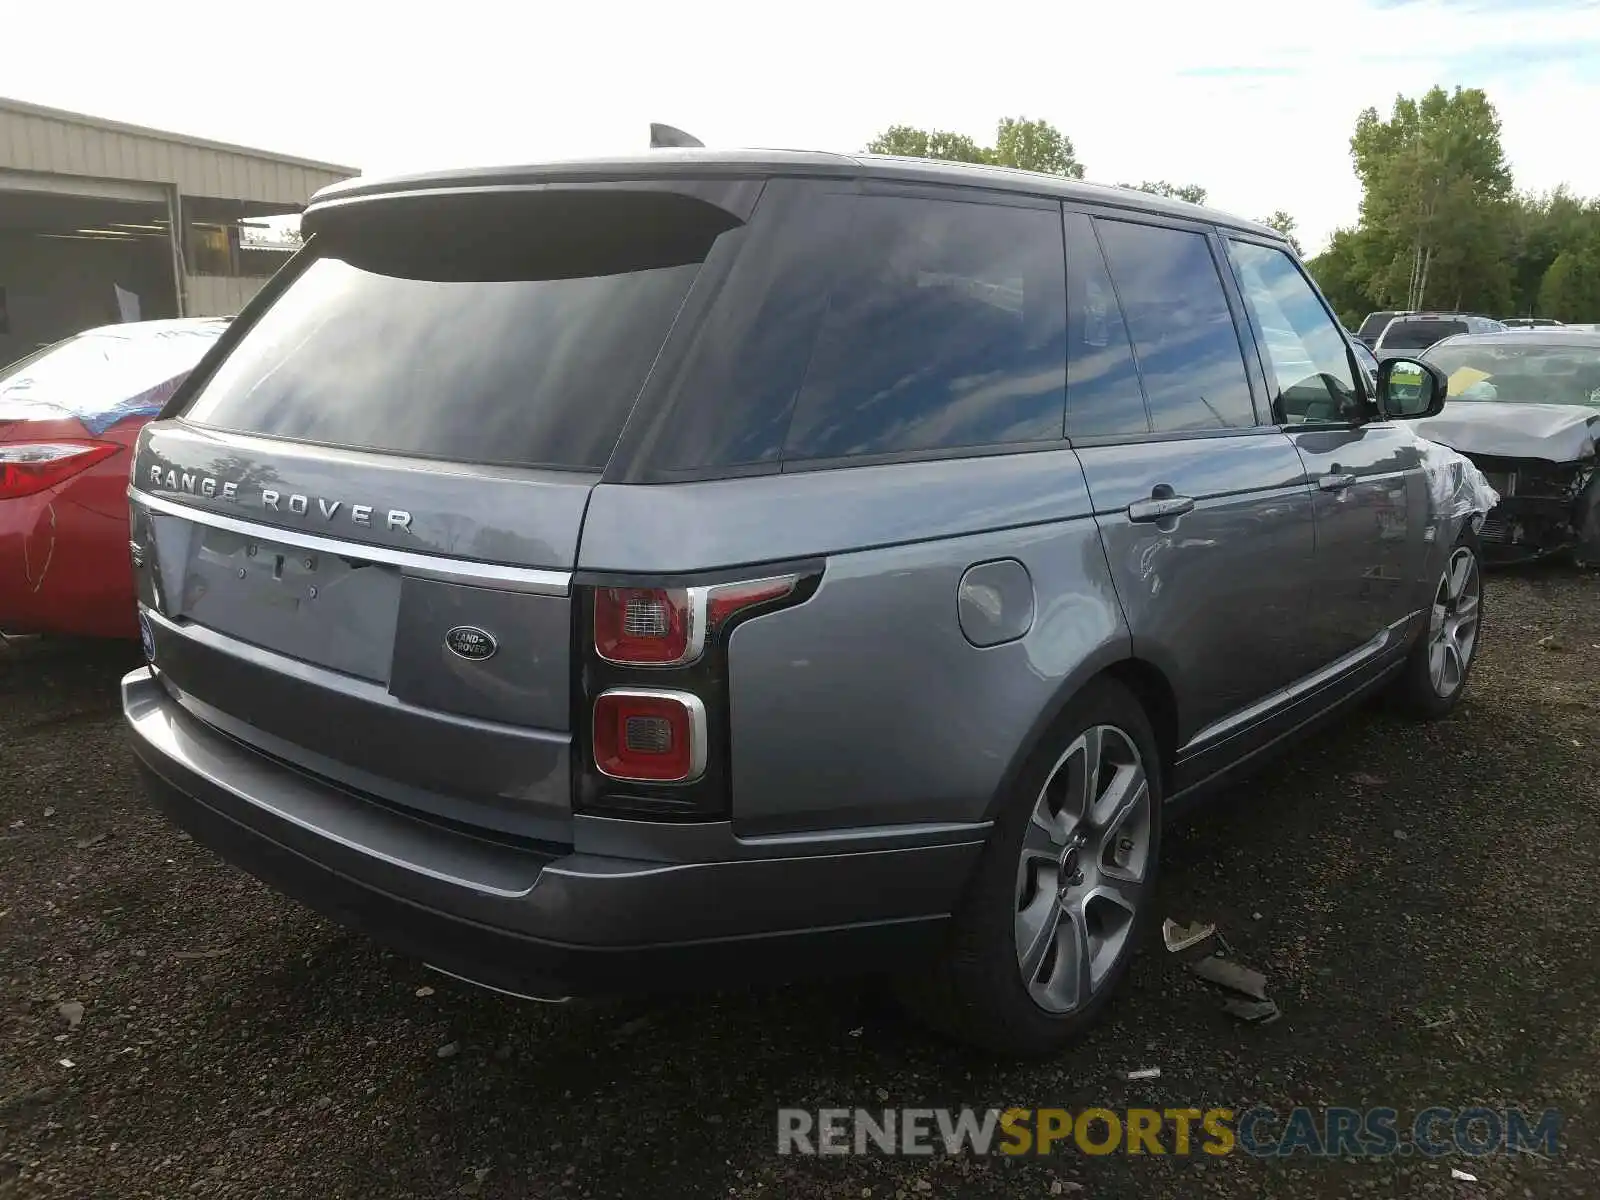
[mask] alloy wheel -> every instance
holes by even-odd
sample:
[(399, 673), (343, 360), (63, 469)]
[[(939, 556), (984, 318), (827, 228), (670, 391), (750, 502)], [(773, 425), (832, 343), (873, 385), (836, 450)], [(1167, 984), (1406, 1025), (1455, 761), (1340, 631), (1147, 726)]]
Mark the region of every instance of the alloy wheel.
[(1462, 686), (1477, 643), (1481, 583), (1477, 559), (1471, 550), (1463, 546), (1454, 551), (1440, 579), (1431, 609), (1429, 632), (1429, 675), (1434, 691), (1442, 698), (1449, 698)]
[(1152, 865), (1152, 802), (1146, 770), (1135, 741), (1123, 730), (1111, 725), (1097, 725), (1081, 733), (1057, 760), (1034, 804), (1024, 836), (1017, 874), (1014, 936), (1018, 965), (1030, 996), (1040, 1008), (1057, 1015), (1086, 1006), (1109, 976), (1133, 935), (1144, 883)]

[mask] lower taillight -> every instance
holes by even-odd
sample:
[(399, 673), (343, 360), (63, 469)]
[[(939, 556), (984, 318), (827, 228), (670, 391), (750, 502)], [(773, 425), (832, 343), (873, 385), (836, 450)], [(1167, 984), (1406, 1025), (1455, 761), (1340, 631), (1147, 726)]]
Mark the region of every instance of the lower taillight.
[(46, 490), (82, 472), (117, 453), (122, 448), (115, 443), (92, 442), (0, 443), (0, 499), (20, 498)]
[(702, 700), (690, 692), (647, 689), (611, 689), (596, 698), (593, 711), (592, 743), (597, 770), (610, 778), (632, 782), (679, 783), (695, 780), (705, 771), (707, 750), (707, 720)]

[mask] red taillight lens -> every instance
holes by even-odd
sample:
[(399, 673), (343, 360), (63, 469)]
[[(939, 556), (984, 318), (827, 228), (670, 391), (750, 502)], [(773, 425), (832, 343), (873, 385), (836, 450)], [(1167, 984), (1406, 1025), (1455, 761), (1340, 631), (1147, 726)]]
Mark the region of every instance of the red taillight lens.
[(600, 657), (610, 662), (633, 665), (668, 665), (682, 662), (692, 657), (691, 645), (694, 640), (694, 618), (687, 591), (679, 589), (603, 588), (595, 593), (594, 616), (595, 648)]
[(117, 444), (94, 442), (51, 442), (47, 443), (21, 443), (0, 445), (0, 499), (18, 498), (45, 490), (79, 473), (117, 453), (122, 448)]
[(785, 597), (793, 591), (798, 581), (794, 575), (761, 580), (716, 586), (710, 589), (707, 601), (707, 624), (712, 629), (717, 629), (729, 618), (745, 608)]
[(604, 693), (596, 699), (593, 714), (593, 748), (596, 765), (603, 774), (617, 779), (644, 782), (687, 782), (704, 772), (706, 753), (706, 724), (704, 707), (698, 697), (686, 692), (616, 689)]

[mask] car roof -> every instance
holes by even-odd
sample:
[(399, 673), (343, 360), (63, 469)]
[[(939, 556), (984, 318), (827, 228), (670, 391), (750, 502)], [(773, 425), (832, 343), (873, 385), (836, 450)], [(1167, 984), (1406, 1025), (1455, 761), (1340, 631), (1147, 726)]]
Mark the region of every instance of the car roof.
[(1510, 328), (1502, 332), (1455, 334), (1436, 343), (1434, 349), (1440, 346), (1485, 345), (1504, 345), (1511, 344), (1556, 349), (1578, 346), (1600, 349), (1600, 332), (1568, 329), (1564, 327), (1536, 327), (1532, 328)]
[(119, 323), (90, 328), (80, 332), (79, 336), (87, 335), (117, 337), (127, 340), (135, 340), (165, 332), (222, 330), (231, 321), (232, 317), (197, 317), (193, 318), (178, 318)]
[(451, 189), (485, 189), (541, 183), (594, 182), (617, 179), (796, 176), (888, 180), (985, 188), (1114, 206), (1224, 225), (1282, 242), (1283, 236), (1268, 226), (1207, 207), (1128, 188), (1084, 182), (1045, 173), (983, 165), (882, 155), (784, 150), (713, 150), (701, 148), (660, 148), (639, 155), (543, 162), (523, 165), (472, 168), (378, 178), (358, 177), (320, 189), (312, 198), (306, 212), (351, 199)]

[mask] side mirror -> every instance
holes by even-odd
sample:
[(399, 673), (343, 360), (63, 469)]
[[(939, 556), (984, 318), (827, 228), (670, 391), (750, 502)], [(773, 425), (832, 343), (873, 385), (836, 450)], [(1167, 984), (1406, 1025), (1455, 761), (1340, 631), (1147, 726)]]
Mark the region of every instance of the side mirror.
[(1436, 416), (1442, 411), (1448, 394), (1448, 379), (1440, 369), (1432, 364), (1412, 359), (1394, 358), (1380, 363), (1377, 374), (1378, 404), (1385, 418), (1407, 420)]

